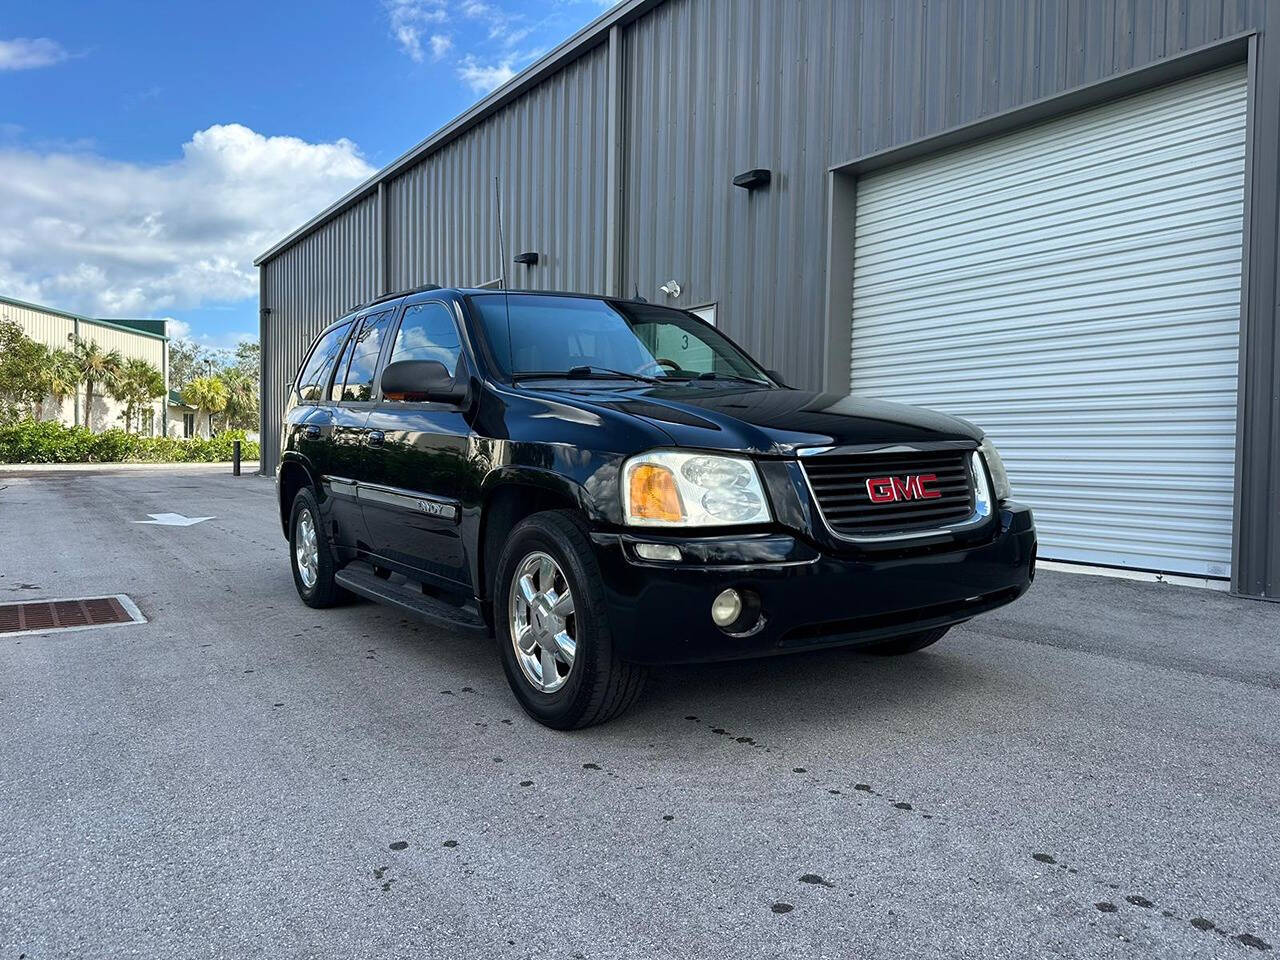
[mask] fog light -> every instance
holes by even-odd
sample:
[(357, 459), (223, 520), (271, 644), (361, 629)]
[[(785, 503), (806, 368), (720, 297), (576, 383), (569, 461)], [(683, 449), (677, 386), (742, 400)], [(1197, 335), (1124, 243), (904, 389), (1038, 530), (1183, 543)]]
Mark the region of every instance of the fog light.
[(638, 543), (635, 548), (637, 555), (641, 558), (646, 560), (678, 562), (683, 558), (679, 547), (671, 544), (649, 543)]
[(743, 608), (742, 598), (735, 589), (729, 588), (717, 595), (711, 606), (711, 616), (716, 625), (722, 628), (726, 628), (733, 624), (741, 616)]

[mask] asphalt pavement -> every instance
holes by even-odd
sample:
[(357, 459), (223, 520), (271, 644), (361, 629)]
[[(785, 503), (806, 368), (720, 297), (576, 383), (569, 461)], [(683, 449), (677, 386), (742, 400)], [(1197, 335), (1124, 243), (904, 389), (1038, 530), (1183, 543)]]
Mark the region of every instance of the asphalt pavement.
[[(611, 724), (566, 735), (528, 721), (511, 697), (491, 642), (452, 635), (368, 603), (315, 612), (296, 599), (269, 479), (229, 476), (229, 468), (6, 474), (0, 466), (0, 601), (128, 593), (148, 624), (0, 638), (0, 960), (64, 957), (716, 957), (1250, 957), (1280, 943), (1280, 606), (1200, 589), (1043, 571), (1022, 601), (959, 628), (928, 652), (895, 660), (836, 651), (740, 663), (657, 669), (639, 705)], [(135, 523), (154, 514), (213, 518), (187, 526)]]

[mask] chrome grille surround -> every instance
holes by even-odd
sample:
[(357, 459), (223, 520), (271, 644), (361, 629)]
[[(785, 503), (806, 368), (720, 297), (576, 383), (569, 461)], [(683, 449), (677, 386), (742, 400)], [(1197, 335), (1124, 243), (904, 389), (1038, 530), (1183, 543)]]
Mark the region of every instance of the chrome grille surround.
[[(948, 535), (980, 525), (994, 510), (991, 489), (982, 459), (973, 443), (960, 444), (947, 442), (938, 444), (904, 445), (873, 448), (810, 448), (798, 451), (800, 467), (816, 512), (829, 533), (838, 539), (861, 543), (884, 543)], [(868, 478), (917, 475), (935, 473), (945, 503), (928, 500), (872, 504), (864, 486)]]

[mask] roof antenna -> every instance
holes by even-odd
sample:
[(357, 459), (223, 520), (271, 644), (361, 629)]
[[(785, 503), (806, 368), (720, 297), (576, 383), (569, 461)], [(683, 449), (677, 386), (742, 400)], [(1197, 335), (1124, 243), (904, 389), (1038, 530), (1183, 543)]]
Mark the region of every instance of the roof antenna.
[(636, 302), (643, 303), (649, 302), (641, 295), (638, 284), (638, 281), (634, 281), (634, 296), (633, 298)]
[(500, 256), (500, 270), (501, 284), (504, 296), (504, 305), (506, 314), (508, 347), (508, 364), (510, 371), (514, 373), (515, 360), (512, 339), (510, 307), (506, 270), (505, 242), (502, 221), (502, 200), (499, 176), (494, 175), (497, 221), (498, 241)]

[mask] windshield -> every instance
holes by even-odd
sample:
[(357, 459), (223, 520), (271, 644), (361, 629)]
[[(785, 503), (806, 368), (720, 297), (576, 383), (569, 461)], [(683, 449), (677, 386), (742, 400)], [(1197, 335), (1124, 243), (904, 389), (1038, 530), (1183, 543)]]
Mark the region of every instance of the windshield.
[[(491, 355), (503, 374), (516, 379), (541, 375), (654, 378), (661, 381), (728, 378), (770, 383), (766, 373), (711, 326), (677, 310), (643, 303), (554, 296), (486, 294), (469, 297)], [(508, 333), (508, 298), (511, 329)]]

